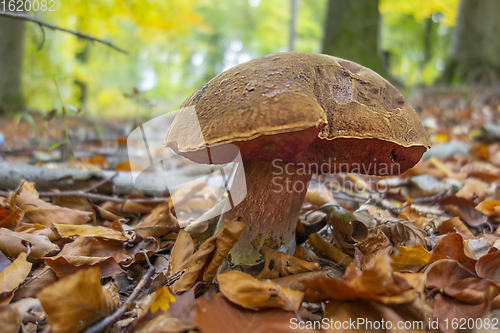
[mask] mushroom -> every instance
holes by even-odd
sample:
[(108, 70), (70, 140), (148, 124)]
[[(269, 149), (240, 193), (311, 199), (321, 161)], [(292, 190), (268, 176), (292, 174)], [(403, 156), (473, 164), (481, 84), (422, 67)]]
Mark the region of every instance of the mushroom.
[(417, 163), (430, 144), (425, 131), (415, 111), (393, 85), (372, 70), (350, 61), (326, 55), (295, 52), (284, 52), (260, 57), (231, 68), (212, 79), (184, 102), (169, 129), (164, 145), (171, 148), (177, 153), (195, 161), (200, 160), (196, 154), (206, 148), (199, 145), (200, 137), (191, 132), (193, 117), (186, 111), (189, 106), (194, 107), (205, 144), (211, 148), (230, 143), (238, 147), (243, 161), (247, 194), (243, 201), (225, 214), (226, 220), (242, 216), (248, 223), (227, 259), (231, 265), (254, 265), (262, 260), (260, 250), (264, 245), (288, 253), (293, 253), (295, 246), (295, 230), (298, 215), (313, 173), (353, 172), (381, 176), (387, 176), (402, 173)]

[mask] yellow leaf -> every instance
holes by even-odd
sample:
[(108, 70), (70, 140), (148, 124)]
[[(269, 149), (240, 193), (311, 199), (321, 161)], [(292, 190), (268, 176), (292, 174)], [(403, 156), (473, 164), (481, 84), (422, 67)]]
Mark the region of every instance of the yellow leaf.
[(498, 200), (484, 200), (475, 207), (475, 209), (488, 216), (499, 216), (500, 214), (500, 201)]
[(151, 314), (157, 312), (160, 308), (163, 312), (169, 309), (171, 303), (175, 302), (175, 298), (168, 288), (168, 286), (164, 286), (156, 292), (154, 301), (153, 302), (150, 307)]
[(399, 253), (394, 253), (391, 255), (392, 263), (392, 268), (395, 270), (400, 269), (409, 265), (424, 265), (428, 263), (431, 257), (431, 253), (424, 248), (420, 245), (411, 247), (407, 247), (401, 246), (397, 247)]

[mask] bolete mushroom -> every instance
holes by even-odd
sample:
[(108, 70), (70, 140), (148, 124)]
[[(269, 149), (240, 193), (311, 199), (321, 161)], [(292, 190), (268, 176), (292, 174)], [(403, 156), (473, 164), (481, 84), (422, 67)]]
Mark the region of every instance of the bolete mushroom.
[(227, 259), (231, 265), (252, 265), (262, 260), (259, 251), (264, 245), (292, 254), (295, 247), (295, 229), (298, 216), (312, 173), (354, 172), (382, 176), (387, 176), (401, 173), (415, 165), (430, 145), (425, 131), (415, 111), (393, 85), (372, 70), (350, 61), (326, 55), (295, 52), (285, 52), (260, 57), (234, 67), (215, 77), (185, 101), (170, 127), (164, 145), (197, 162), (196, 152), (206, 148), (200, 146), (198, 137), (189, 130), (193, 120), (185, 111), (188, 106), (194, 107), (205, 144), (212, 147), (223, 144), (232, 144), (238, 147), (243, 161), (247, 194), (243, 201), (225, 214), (225, 220), (242, 216), (248, 224)]

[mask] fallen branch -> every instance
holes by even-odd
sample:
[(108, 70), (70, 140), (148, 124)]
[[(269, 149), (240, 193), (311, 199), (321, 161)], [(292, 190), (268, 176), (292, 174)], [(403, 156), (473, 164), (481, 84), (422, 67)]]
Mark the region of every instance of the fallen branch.
[[(80, 38), (103, 44), (120, 52), (128, 55), (128, 52), (116, 46), (109, 42), (87, 35), (62, 28), (39, 20), (23, 14), (14, 13), (10, 12), (0, 12), (0, 16), (9, 17), (9, 18), (23, 20), (33, 22), (37, 24), (41, 27), (43, 34), (43, 40), (45, 40), (45, 33), (43, 27), (46, 27), (53, 30), (57, 30), (68, 33), (72, 34)], [(43, 47), (43, 41), (41, 45)]]

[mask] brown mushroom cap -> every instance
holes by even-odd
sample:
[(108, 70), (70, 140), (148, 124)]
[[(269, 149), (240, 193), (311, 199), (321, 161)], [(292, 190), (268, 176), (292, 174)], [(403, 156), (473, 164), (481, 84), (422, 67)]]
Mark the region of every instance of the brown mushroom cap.
[[(212, 147), (225, 143), (235, 144), (240, 150), (243, 160), (252, 161), (277, 159), (319, 172), (357, 172), (379, 175), (387, 175), (400, 173), (416, 164), (430, 144), (417, 114), (400, 93), (389, 82), (373, 71), (350, 61), (326, 55), (292, 52), (285, 52), (260, 57), (234, 67), (215, 77), (185, 101), (169, 130), (164, 144), (181, 154), (196, 161), (198, 151), (206, 147), (201, 146), (199, 137), (189, 135), (192, 125), (183, 114), (186, 106), (194, 106), (205, 143)], [(398, 164), (398, 168), (393, 169), (386, 166)], [(310, 166), (322, 164), (320, 169)]]

